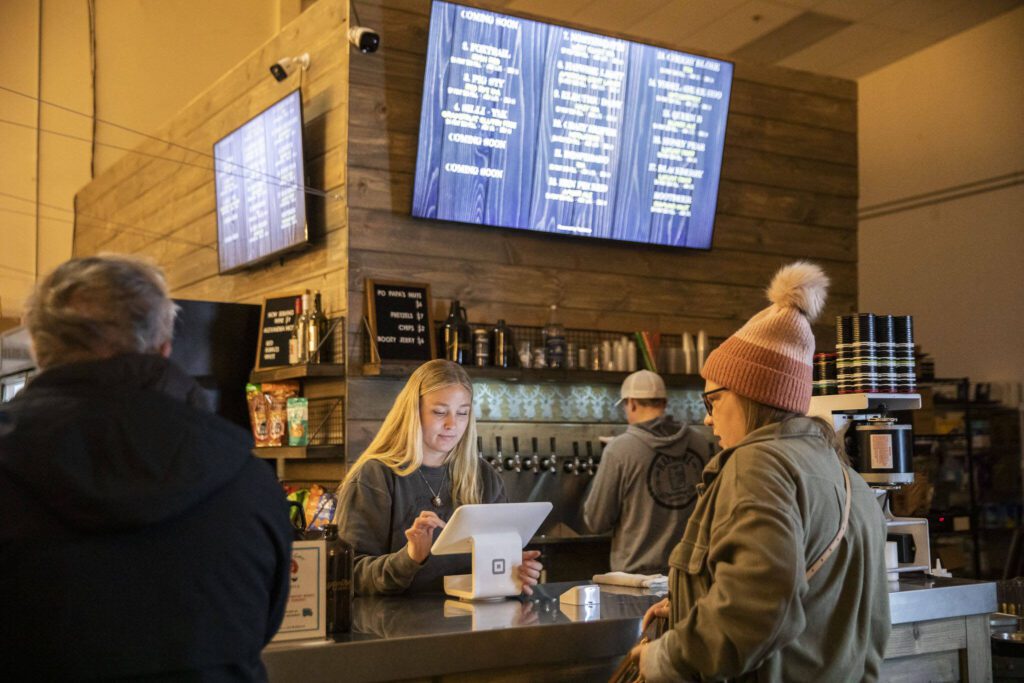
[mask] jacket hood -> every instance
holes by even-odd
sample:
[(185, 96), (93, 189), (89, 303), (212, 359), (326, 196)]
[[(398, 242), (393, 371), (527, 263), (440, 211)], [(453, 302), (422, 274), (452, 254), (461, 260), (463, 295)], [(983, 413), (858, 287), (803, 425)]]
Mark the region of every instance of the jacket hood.
[(674, 456), (681, 456), (685, 454), (687, 445), (687, 437), (690, 430), (688, 425), (678, 423), (670, 414), (663, 414), (652, 420), (631, 425), (627, 428), (626, 433), (635, 436), (651, 449)]
[(251, 439), (245, 431), (197, 406), (207, 403), (201, 388), (176, 365), (158, 355), (129, 354), (109, 359), (53, 367), (34, 377), (12, 402), (0, 408), (0, 473), (22, 497), (36, 501), (32, 508), (44, 510), (62, 523), (81, 530), (138, 528), (173, 518), (200, 503), (233, 479), (250, 458)]
[(822, 427), (809, 417), (797, 417), (781, 422), (772, 423), (761, 427), (747, 434), (739, 444), (719, 452), (709, 461), (702, 474), (702, 486), (707, 487), (720, 472), (735, 451), (754, 444), (797, 438), (815, 437), (823, 438)]

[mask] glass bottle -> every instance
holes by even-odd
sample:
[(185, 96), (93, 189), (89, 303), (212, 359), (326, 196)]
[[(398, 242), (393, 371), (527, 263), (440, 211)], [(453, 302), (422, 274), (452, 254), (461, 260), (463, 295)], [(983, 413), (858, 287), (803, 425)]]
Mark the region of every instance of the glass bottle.
[(502, 318), (491, 330), (491, 338), (492, 364), (496, 367), (508, 368), (514, 366), (514, 360), (516, 355), (511, 331)]
[(295, 301), (295, 310), (291, 334), (289, 339), (288, 354), (288, 362), (292, 365), (299, 364), (301, 356), (301, 347), (300, 343), (302, 336), (302, 326), (300, 323), (302, 316), (302, 301), (301, 297), (297, 297)]
[(461, 306), (459, 300), (453, 300), (451, 306), (449, 314), (441, 328), (440, 341), (441, 345), (440, 352), (440, 357), (465, 365), (470, 365), (473, 361), (472, 345), (470, 337), (471, 333), (466, 316), (465, 308)]
[(354, 593), (353, 574), (354, 551), (352, 546), (338, 535), (338, 526), (334, 524), (325, 524), (323, 528), (326, 551), (326, 630), (328, 634), (347, 632), (351, 630), (352, 618), (352, 605)]
[(326, 331), (326, 318), (322, 309), (321, 295), (318, 290), (314, 296), (314, 303), (307, 319), (307, 334), (308, 362), (313, 363), (320, 363), (325, 354), (322, 353), (325, 349), (322, 343), (324, 335)]
[(551, 368), (561, 368), (565, 366), (565, 329), (558, 320), (557, 305), (551, 304), (548, 323), (543, 329), (547, 365)]

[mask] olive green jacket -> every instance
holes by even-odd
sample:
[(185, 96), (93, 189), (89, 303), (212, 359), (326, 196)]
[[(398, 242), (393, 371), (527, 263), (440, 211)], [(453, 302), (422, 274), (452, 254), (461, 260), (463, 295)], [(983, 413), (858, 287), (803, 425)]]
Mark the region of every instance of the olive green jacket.
[(701, 493), (683, 537), (670, 555), (671, 629), (645, 649), (642, 662), (648, 682), (735, 679), (766, 681), (876, 681), (890, 629), (889, 600), (884, 562), (885, 522), (874, 494), (857, 474), (851, 471), (851, 507), (848, 528), (839, 546), (810, 581), (805, 578), (806, 570), (832, 542), (841, 525), (845, 496), (843, 467), (816, 423), (804, 417), (756, 429), (734, 448), (722, 451), (709, 462), (702, 475)]

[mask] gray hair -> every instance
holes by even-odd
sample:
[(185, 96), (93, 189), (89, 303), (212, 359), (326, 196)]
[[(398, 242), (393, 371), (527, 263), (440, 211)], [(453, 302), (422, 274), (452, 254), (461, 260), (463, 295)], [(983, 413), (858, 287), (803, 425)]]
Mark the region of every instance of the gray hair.
[(24, 319), (32, 340), (35, 358), (41, 368), (76, 362), (106, 358), (126, 353), (155, 353), (172, 338), (177, 307), (170, 298), (164, 275), (156, 265), (135, 257), (111, 254), (67, 260), (42, 280), (27, 300)]

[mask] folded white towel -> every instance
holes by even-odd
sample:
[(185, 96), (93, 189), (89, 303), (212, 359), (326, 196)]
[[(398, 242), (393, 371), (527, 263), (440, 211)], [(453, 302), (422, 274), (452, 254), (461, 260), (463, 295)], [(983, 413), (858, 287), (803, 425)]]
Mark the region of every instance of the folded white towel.
[(648, 575), (638, 574), (632, 574), (624, 572), (612, 572), (608, 573), (593, 575), (592, 580), (596, 583), (600, 583), (612, 585), (646, 588), (667, 588), (667, 576), (659, 574)]

